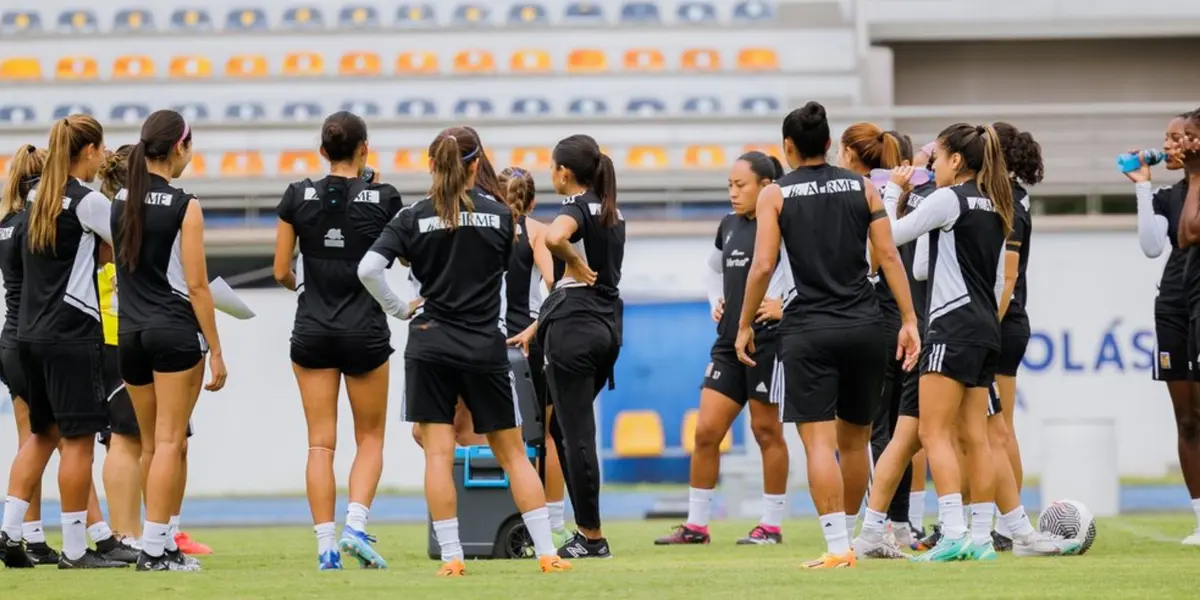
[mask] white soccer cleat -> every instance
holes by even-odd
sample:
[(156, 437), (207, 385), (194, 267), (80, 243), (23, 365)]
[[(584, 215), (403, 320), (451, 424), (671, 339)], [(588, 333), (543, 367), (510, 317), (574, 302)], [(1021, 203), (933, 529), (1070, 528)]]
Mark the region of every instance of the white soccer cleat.
[(894, 537), (886, 535), (877, 540), (872, 540), (862, 536), (854, 539), (852, 546), (857, 558), (862, 559), (888, 559), (893, 560), (910, 558), (910, 557), (899, 549)]
[(1180, 544), (1187, 546), (1200, 546), (1200, 527), (1197, 530), (1187, 537), (1182, 540)]
[(1013, 543), (1012, 553), (1016, 556), (1025, 557), (1070, 555), (1078, 553), (1080, 545), (1078, 541), (1047, 533), (1037, 531), (1024, 535), (1014, 535), (1012, 539)]

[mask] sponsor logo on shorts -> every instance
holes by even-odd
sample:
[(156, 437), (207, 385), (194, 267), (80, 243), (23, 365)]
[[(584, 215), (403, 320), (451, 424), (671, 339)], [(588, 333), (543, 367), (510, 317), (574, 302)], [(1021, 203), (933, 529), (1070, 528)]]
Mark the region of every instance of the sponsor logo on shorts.
[(1160, 369), (1167, 370), (1171, 370), (1171, 356), (1169, 352), (1159, 352), (1159, 361)]
[(755, 389), (756, 392), (761, 393), (768, 393), (768, 390), (764, 382), (759, 382)]

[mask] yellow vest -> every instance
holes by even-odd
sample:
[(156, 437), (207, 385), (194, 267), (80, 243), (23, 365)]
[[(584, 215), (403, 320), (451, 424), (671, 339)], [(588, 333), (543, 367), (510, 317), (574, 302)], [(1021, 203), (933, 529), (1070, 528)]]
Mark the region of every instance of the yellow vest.
[(114, 263), (106, 263), (97, 271), (97, 283), (100, 301), (103, 331), (106, 345), (118, 346), (118, 311), (116, 287), (116, 269)]

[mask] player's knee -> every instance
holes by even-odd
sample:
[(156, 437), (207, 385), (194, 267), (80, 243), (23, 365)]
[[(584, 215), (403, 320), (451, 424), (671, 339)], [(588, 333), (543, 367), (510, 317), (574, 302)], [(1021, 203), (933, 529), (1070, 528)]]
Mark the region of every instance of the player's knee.
[(1177, 431), (1180, 440), (1186, 443), (1193, 443), (1200, 442), (1200, 415), (1192, 414), (1188, 414), (1178, 419), (1177, 424)]
[(701, 451), (708, 451), (718, 449), (726, 433), (717, 427), (703, 422), (697, 425), (694, 442), (696, 450)]
[(759, 446), (764, 449), (785, 444), (781, 424), (777, 422), (764, 423), (758, 422), (752, 422), (751, 429), (755, 439)]

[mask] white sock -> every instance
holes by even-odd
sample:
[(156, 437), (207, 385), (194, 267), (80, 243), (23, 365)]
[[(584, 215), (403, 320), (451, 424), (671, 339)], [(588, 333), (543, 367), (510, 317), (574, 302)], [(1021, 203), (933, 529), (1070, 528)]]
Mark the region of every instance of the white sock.
[(143, 532), (142, 548), (145, 553), (152, 557), (159, 557), (164, 554), (168, 540), (170, 537), (170, 524), (153, 523), (148, 521), (144, 523)]
[(819, 518), (826, 543), (828, 552), (835, 555), (844, 555), (850, 550), (849, 537), (846, 529), (847, 519), (844, 512), (839, 512), (820, 516)]
[(436, 538), (441, 548), (441, 557), (444, 562), (449, 562), (456, 559), (463, 560), (464, 553), (460, 542), (457, 517), (440, 521), (433, 522), (433, 526)]
[(83, 556), (88, 548), (86, 519), (87, 515), (86, 511), (68, 513), (62, 513), (63, 556), (71, 560), (76, 560)]
[(29, 507), (29, 503), (12, 496), (7, 496), (4, 509), (2, 524), (0, 530), (8, 536), (10, 540), (19, 541), (23, 534), (23, 529), (22, 524)]
[(994, 510), (996, 518), (994, 528), (997, 533), (1007, 538), (1012, 538), (1012, 532), (1009, 528), (1007, 522), (1004, 521), (1002, 512), (999, 507), (994, 505)]
[(850, 537), (853, 537), (856, 527), (858, 519), (858, 513), (851, 515), (847, 515), (846, 519), (846, 523), (847, 533)]
[(860, 535), (865, 539), (876, 542), (882, 539), (886, 531), (886, 523), (887, 517), (885, 513), (876, 511), (867, 507)]
[(919, 530), (923, 528), (923, 519), (925, 512), (925, 504), (926, 494), (925, 490), (910, 492), (909, 523)]
[(112, 538), (113, 533), (108, 524), (104, 521), (100, 521), (88, 527), (87, 528), (87, 534), (93, 543), (98, 543)]
[(993, 542), (991, 535), (993, 519), (993, 504), (989, 502), (987, 503), (975, 503), (970, 506), (971, 520), (971, 531), (972, 541), (975, 545), (980, 546)]
[(359, 503), (349, 503), (347, 510), (346, 527), (353, 529), (360, 532), (365, 532), (370, 510), (369, 508)]
[(548, 509), (543, 507), (522, 514), (522, 519), (533, 542), (537, 556), (556, 556), (557, 552), (551, 532), (550, 517)]
[(334, 522), (328, 522), (314, 526), (314, 530), (317, 539), (318, 555), (321, 556), (327, 553), (335, 550), (335, 532), (336, 526)]
[(1200, 498), (1193, 498), (1191, 501), (1192, 507), (1197, 519), (1197, 530), (1200, 531)]
[(1035, 532), (1035, 531), (1023, 506), (1019, 506), (1011, 512), (1000, 516), (997, 528), (999, 532), (1001, 524), (1008, 532), (1007, 537), (1026, 536)]
[(963, 510), (961, 493), (943, 495), (938, 498), (938, 511), (943, 533), (948, 539), (958, 539), (968, 532)]
[(177, 551), (178, 547), (175, 538), (180, 533), (180, 518), (179, 514), (174, 516), (170, 517), (168, 524), (168, 534), (165, 543), (165, 549), (169, 551)]
[(42, 520), (22, 523), (22, 536), (25, 542), (30, 544), (45, 543), (46, 539)]
[(708, 526), (711, 515), (711, 509), (713, 489), (702, 489), (691, 487), (689, 491), (688, 513), (687, 524), (698, 527), (704, 528)]
[(786, 494), (763, 494), (764, 507), (761, 525), (777, 528), (781, 527), (782, 522), (787, 508), (786, 501)]
[(558, 501), (556, 502), (547, 502), (546, 506), (549, 516), (550, 525), (552, 532), (561, 532), (565, 531), (565, 501)]

